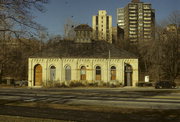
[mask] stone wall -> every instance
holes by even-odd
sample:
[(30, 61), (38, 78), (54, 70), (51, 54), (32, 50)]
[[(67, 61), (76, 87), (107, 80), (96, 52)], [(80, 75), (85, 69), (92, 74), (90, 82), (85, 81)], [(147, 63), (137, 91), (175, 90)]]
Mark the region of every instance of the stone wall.
[[(60, 83), (65, 81), (65, 68), (68, 64), (71, 68), (71, 81), (78, 81), (85, 82), (80, 80), (80, 70), (81, 66), (85, 66), (86, 68), (86, 82), (94, 82), (95, 80), (95, 72), (96, 66), (100, 66), (101, 68), (101, 81), (105, 83), (112, 82), (118, 82), (122, 84), (123, 86), (124, 82), (124, 67), (125, 63), (131, 65), (133, 69), (132, 78), (132, 86), (136, 86), (136, 84), (138, 81), (138, 59), (106, 59), (88, 58), (29, 58), (28, 80), (29, 82), (28, 86), (33, 88), (34, 84), (34, 67), (38, 64), (42, 66), (42, 79), (43, 85), (47, 85), (47, 84), (50, 79), (50, 68), (51, 66), (55, 66), (56, 68), (55, 82), (56, 82)], [(115, 66), (116, 68), (116, 81), (111, 81), (110, 78), (110, 70), (111, 66)]]

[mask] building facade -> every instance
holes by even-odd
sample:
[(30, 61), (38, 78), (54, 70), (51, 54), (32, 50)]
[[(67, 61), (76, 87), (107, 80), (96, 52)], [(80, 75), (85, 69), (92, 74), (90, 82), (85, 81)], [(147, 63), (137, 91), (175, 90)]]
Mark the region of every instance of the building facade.
[(92, 17), (92, 21), (93, 35), (95, 40), (104, 40), (110, 43), (112, 43), (112, 16), (106, 14), (108, 13), (104, 10), (99, 10), (98, 15)]
[(126, 51), (116, 47), (112, 44), (111, 44), (106, 41), (95, 41), (95, 40), (90, 43), (80, 43), (69, 41), (64, 41), (66, 42), (59, 41), (54, 48), (48, 48), (39, 54), (29, 58), (28, 65), (28, 87), (35, 87), (48, 86), (49, 82), (56, 84), (66, 83), (66, 84), (78, 82), (84, 83), (111, 84), (115, 85), (120, 86), (120, 84), (124, 86), (136, 86), (138, 79), (138, 57)]
[(124, 28), (124, 23), (125, 25), (124, 18), (124, 8), (117, 8), (117, 23), (118, 27), (122, 28), (123, 30)]
[(118, 28), (116, 27), (112, 27), (112, 44), (116, 44), (116, 43), (118, 40), (118, 32), (117, 34)]
[(118, 46), (121, 46), (122, 44), (123, 39), (124, 41), (124, 29), (123, 29), (118, 26), (114, 27), (112, 27), (112, 44), (114, 44)]
[(96, 83), (100, 82), (114, 84), (114, 85), (121, 84), (125, 86), (136, 86), (136, 85), (138, 81), (138, 59), (116, 59), (94, 58), (29, 58), (29, 70), (28, 79), (29, 83), (28, 84), (29, 87), (36, 87), (47, 86), (49, 82), (50, 81), (56, 83), (60, 83), (67, 82), (65, 83), (76, 82), (81, 82)]
[[(56, 84), (62, 84), (81, 83), (86, 85), (87, 83), (94, 84), (94, 83), (99, 84), (107, 84), (119, 86), (121, 85), (126, 86), (135, 86), (138, 82), (138, 57), (126, 51), (119, 48), (107, 41), (99, 40), (91, 40), (92, 28), (85, 24), (81, 24), (75, 28), (76, 36), (74, 41), (69, 40), (62, 41), (58, 41), (54, 47), (50, 47), (43, 51), (39, 54), (35, 55), (28, 60), (28, 87), (38, 87), (47, 86), (51, 83)], [(105, 17), (107, 18), (107, 16), (102, 16)]]
[(75, 39), (75, 43), (91, 43), (92, 39), (92, 29), (89, 25), (85, 24), (80, 24), (82, 25), (77, 25), (79, 26), (75, 27), (75, 29), (74, 29), (76, 34)]
[(151, 4), (142, 2), (139, 1), (141, 0), (131, 0), (133, 1), (126, 6), (127, 7), (117, 9), (117, 23), (120, 28), (124, 29), (124, 38), (132, 43), (136, 43), (140, 41), (146, 41), (153, 40), (155, 37), (155, 11), (156, 10), (152, 9)]

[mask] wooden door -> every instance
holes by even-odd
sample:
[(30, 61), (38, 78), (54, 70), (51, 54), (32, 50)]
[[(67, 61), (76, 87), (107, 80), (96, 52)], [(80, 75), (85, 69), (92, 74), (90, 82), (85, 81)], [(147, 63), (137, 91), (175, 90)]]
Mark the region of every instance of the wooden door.
[(96, 68), (96, 80), (100, 81), (101, 79), (101, 68), (102, 67), (98, 66)]
[(116, 80), (116, 71), (111, 71), (111, 80)]
[(81, 75), (81, 80), (86, 80), (86, 75), (84, 74)]
[(81, 80), (86, 80), (86, 70), (85, 66), (82, 66), (81, 69), (80, 74), (81, 72)]
[(96, 80), (101, 80), (101, 75), (96, 75)]
[(35, 71), (34, 84), (36, 86), (41, 86), (42, 84), (42, 69), (41, 65), (36, 65), (35, 67)]

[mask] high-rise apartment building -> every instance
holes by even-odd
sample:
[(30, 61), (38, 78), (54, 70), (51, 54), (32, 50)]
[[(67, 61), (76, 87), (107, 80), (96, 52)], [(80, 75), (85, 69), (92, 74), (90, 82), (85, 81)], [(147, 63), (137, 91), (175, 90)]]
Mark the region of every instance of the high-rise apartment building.
[(118, 8), (117, 11), (117, 24), (120, 28), (124, 29), (124, 23), (125, 25), (124, 18), (124, 8)]
[(95, 40), (104, 40), (110, 43), (112, 43), (112, 16), (106, 14), (108, 13), (104, 10), (99, 10), (98, 15), (92, 17), (92, 21), (93, 35)]
[(140, 0), (132, 0), (125, 8), (121, 8), (117, 9), (117, 23), (120, 28), (124, 29), (124, 39), (129, 39), (129, 40), (132, 44), (134, 41), (134, 43), (142, 41), (147, 41), (151, 40), (155, 38), (154, 29), (155, 31), (155, 13), (154, 9), (151, 8), (151, 4), (149, 3), (140, 2)]

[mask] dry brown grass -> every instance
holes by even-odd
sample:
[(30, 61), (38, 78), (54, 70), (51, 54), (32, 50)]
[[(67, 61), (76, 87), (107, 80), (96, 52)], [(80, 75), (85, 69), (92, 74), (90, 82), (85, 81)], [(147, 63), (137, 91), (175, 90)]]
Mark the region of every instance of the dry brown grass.
[(48, 119), (38, 118), (34, 118), (24, 117), (14, 116), (0, 115), (0, 122), (69, 122), (71, 121), (58, 120)]

